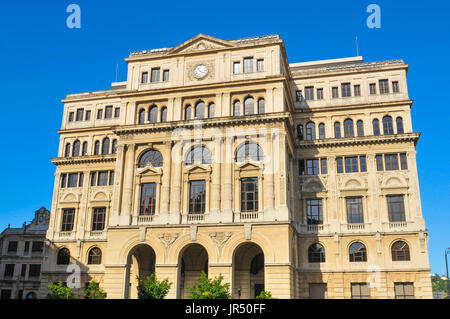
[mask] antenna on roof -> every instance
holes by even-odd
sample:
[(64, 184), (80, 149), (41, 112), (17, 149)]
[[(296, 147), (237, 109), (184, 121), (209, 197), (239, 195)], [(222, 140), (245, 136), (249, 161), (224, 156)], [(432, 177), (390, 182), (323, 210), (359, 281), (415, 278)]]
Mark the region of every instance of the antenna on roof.
[(359, 56), (359, 49), (358, 42), (358, 38), (356, 35), (356, 46), (357, 56)]

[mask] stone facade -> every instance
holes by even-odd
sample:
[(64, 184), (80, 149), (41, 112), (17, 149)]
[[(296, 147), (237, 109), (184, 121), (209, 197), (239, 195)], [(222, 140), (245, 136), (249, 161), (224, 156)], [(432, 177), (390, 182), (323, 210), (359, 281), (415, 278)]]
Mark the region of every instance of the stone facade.
[(364, 63), (361, 57), (289, 64), (282, 39), (276, 35), (226, 41), (201, 34), (175, 47), (135, 52), (127, 58), (128, 72), (127, 82), (113, 83), (110, 90), (68, 95), (65, 99), (58, 157), (52, 160), (56, 167), (52, 212), (47, 238), (50, 243), (42, 281), (41, 297), (45, 295), (48, 283), (67, 280), (67, 264), (57, 259), (61, 251), (70, 252), (70, 263), (81, 267), (81, 286), (90, 280), (98, 280), (111, 298), (136, 298), (136, 275), (142, 278), (153, 272), (174, 283), (168, 298), (188, 298), (190, 287), (203, 270), (211, 277), (222, 275), (230, 284), (234, 298), (253, 298), (264, 289), (279, 298), (346, 298), (359, 297), (382, 298), (409, 297), (432, 298), (427, 247), (427, 233), (421, 210), (415, 151), (420, 134), (413, 132), (406, 78), (408, 66), (401, 60)]

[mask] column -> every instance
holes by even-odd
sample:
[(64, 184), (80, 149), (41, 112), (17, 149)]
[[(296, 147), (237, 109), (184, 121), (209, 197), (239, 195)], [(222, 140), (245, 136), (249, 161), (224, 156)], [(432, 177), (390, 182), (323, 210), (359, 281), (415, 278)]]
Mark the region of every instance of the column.
[(181, 215), (181, 190), (182, 168), (182, 141), (180, 140), (174, 145), (172, 157), (172, 162), (174, 166), (174, 173), (172, 179), (172, 186), (171, 190), (172, 190), (170, 205), (169, 223), (174, 224), (179, 224)]
[(215, 148), (215, 153), (213, 157), (212, 178), (211, 203), (210, 215), (212, 219), (217, 221), (219, 220), (215, 218), (220, 218), (220, 216), (213, 216), (219, 214), (220, 208), (221, 187), (220, 183), (221, 179), (221, 171), (222, 153), (222, 149), (223, 137), (217, 137), (214, 141), (215, 145), (214, 150)]
[(233, 199), (232, 188), (233, 178), (232, 180), (233, 159), (233, 155), (234, 151), (233, 147), (234, 141), (234, 136), (226, 136), (225, 145), (224, 157), (224, 161), (225, 169), (224, 178), (222, 182), (224, 191), (223, 192), (223, 207), (224, 211), (222, 213), (222, 221), (233, 221), (232, 207)]
[[(122, 189), (122, 174), (124, 166), (125, 150), (125, 145), (119, 143), (117, 151), (117, 157), (115, 169), (115, 175), (113, 189), (112, 203), (112, 207), (109, 219), (109, 225), (114, 226), (119, 225), (120, 205), (121, 201)], [(89, 177), (88, 180), (89, 182)]]
[(264, 193), (264, 220), (274, 220), (275, 216), (272, 216), (274, 212), (273, 213), (274, 203), (274, 167), (275, 163), (278, 159), (273, 155), (275, 155), (272, 148), (272, 134), (270, 131), (266, 136), (266, 144), (267, 146), (265, 150), (265, 157), (269, 161), (265, 161), (264, 172), (264, 189), (263, 187)]
[(172, 140), (165, 143), (164, 163), (162, 181), (160, 207), (158, 219), (158, 223), (168, 223), (169, 218), (170, 194), (171, 164), (172, 166)]
[(129, 225), (131, 220), (132, 210), (132, 198), (133, 190), (134, 170), (135, 148), (135, 144), (128, 144), (127, 147), (127, 156), (126, 171), (124, 191), (123, 210), (123, 214), (120, 215), (120, 225)]

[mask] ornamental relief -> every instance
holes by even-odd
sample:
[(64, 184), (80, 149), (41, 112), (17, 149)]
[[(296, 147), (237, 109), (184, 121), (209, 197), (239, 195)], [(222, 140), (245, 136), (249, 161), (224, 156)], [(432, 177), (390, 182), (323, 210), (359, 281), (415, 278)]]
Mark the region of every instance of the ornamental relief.
[(381, 172), (377, 174), (378, 183), (381, 188), (409, 187), (409, 175), (407, 172), (397, 171), (388, 171), (386, 172)]
[(89, 197), (90, 201), (110, 201), (110, 199), (112, 195), (111, 186), (98, 186), (90, 189), (89, 193)]
[(59, 202), (63, 203), (66, 202), (79, 202), (81, 198), (82, 194), (81, 195), (81, 190), (65, 189), (61, 189), (59, 192)]
[(327, 177), (325, 176), (301, 176), (300, 179), (300, 187), (303, 192), (322, 192), (327, 190)]
[(355, 189), (367, 189), (368, 187), (368, 181), (367, 174), (363, 174), (359, 175), (344, 175), (338, 176), (338, 185), (340, 189), (344, 189), (348, 190)]

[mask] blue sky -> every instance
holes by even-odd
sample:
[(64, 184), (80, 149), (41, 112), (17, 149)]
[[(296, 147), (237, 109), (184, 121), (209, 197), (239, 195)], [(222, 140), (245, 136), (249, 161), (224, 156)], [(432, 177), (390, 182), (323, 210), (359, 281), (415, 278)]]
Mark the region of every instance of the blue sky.
[[(416, 149), (423, 211), (430, 237), (429, 246), (432, 271), (443, 274), (445, 270), (444, 249), (450, 246), (449, 148), (449, 101), (446, 95), (449, 90), (447, 78), (449, 73), (450, 2), (433, 0), (425, 1), (364, 1), (360, 0), (338, 1), (229, 1), (220, 5), (213, 1), (116, 1), (61, 0), (57, 1), (30, 1), (25, 2), (2, 1), (0, 5), (0, 81), (2, 125), (0, 172), (0, 230), (10, 224), (17, 227), (32, 219), (34, 211), (42, 206), (51, 207), (55, 168), (48, 158), (57, 156), (59, 139), (56, 131), (60, 128), (63, 106), (61, 101), (66, 94), (107, 89), (115, 78), (116, 64), (119, 64), (119, 81), (126, 79), (126, 65), (123, 59), (130, 51), (175, 46), (201, 32), (224, 40), (258, 35), (279, 34), (284, 40), (290, 62), (346, 57), (356, 55), (355, 36), (359, 38), (360, 53), (366, 61), (373, 61), (402, 58), (410, 65), (408, 76), (410, 98), (415, 100), (412, 111), (414, 131), (424, 132)], [(66, 25), (66, 8), (73, 2), (81, 7), (81, 29), (69, 29)], [(376, 2), (381, 8), (381, 29), (369, 29), (366, 24), (367, 6)]]

